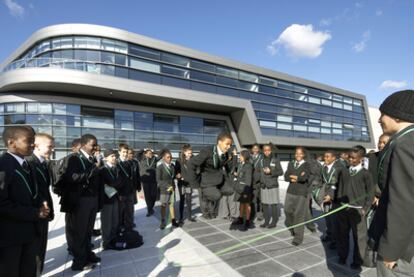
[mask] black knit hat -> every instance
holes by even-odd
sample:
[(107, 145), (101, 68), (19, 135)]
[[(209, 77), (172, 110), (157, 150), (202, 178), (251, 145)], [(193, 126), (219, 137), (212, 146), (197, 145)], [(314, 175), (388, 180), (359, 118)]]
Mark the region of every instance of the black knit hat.
[(414, 122), (414, 90), (405, 90), (403, 91), (399, 91), (394, 93), (385, 99), (379, 108), (382, 113), (395, 118), (405, 121), (410, 122)]

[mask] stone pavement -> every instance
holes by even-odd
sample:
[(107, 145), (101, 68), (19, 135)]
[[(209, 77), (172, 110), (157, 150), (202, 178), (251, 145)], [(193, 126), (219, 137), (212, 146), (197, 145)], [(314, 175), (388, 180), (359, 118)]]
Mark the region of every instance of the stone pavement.
[[(50, 224), (49, 241), (44, 276), (114, 276), (118, 277), (143, 276), (256, 276), (355, 276), (376, 276), (376, 270), (364, 268), (361, 272), (353, 271), (349, 266), (352, 259), (351, 254), (346, 267), (336, 263), (337, 259), (336, 251), (329, 248), (321, 242), (320, 238), (324, 229), (324, 220), (317, 222), (318, 230), (315, 234), (306, 230), (304, 243), (298, 247), (290, 245), (291, 238), (288, 230), (268, 237), (264, 235), (275, 230), (261, 229), (256, 221), (256, 228), (243, 232), (236, 230), (231, 230), (229, 220), (222, 219), (206, 220), (200, 217), (196, 223), (187, 222), (182, 228), (160, 230), (158, 216), (146, 218), (145, 201), (141, 199), (136, 207), (136, 218), (137, 228), (144, 238), (144, 245), (140, 248), (123, 251), (101, 251), (99, 238), (95, 238), (95, 252), (102, 258), (102, 262), (94, 269), (87, 272), (75, 274), (70, 270), (71, 258), (67, 253), (64, 232), (64, 214), (57, 214), (55, 220)], [(243, 243), (241, 247), (219, 256), (213, 254), (223, 249), (257, 237), (264, 238), (247, 245)], [(284, 225), (283, 209), (276, 229), (282, 229)], [(194, 210), (198, 207), (198, 197), (194, 195)], [(281, 199), (284, 199), (285, 190), (281, 189)]]

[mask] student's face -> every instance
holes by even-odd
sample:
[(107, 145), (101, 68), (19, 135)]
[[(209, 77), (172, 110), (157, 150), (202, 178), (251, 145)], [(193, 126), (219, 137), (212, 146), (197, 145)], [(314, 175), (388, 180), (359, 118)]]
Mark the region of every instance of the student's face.
[(172, 159), (172, 156), (170, 154), (166, 154), (163, 156), (163, 160), (168, 164), (170, 164)]
[(188, 160), (192, 157), (192, 153), (193, 153), (191, 149), (187, 150), (184, 152), (185, 159)]
[(271, 147), (270, 146), (267, 146), (263, 147), (263, 154), (267, 157), (269, 157), (272, 153)]
[(119, 155), (121, 159), (126, 160), (128, 157), (128, 149), (123, 148), (119, 150)]
[(391, 135), (395, 134), (398, 130), (398, 122), (393, 118), (385, 114), (381, 114), (380, 119), (379, 117), (378, 124), (379, 122), (381, 126), (384, 134)]
[(53, 151), (54, 147), (54, 143), (51, 139), (43, 137), (36, 137), (35, 140), (34, 146), (36, 153), (37, 153), (41, 156), (47, 159), (49, 159)]
[(106, 160), (109, 164), (114, 165), (116, 164), (116, 155), (114, 154), (112, 154), (106, 157)]
[(380, 137), (378, 143), (378, 147), (379, 151), (382, 151), (387, 143), (388, 143), (390, 137), (386, 135), (384, 135)]
[(145, 153), (145, 157), (150, 158), (154, 157), (153, 156), (153, 152), (152, 151), (148, 151)]
[(301, 161), (303, 160), (305, 156), (304, 152), (300, 149), (296, 149), (295, 152), (295, 157), (296, 161)]
[(86, 144), (82, 146), (82, 148), (86, 153), (90, 155), (94, 155), (95, 152), (97, 147), (97, 141), (94, 139), (90, 139), (92, 140), (89, 140)]
[(226, 139), (220, 140), (218, 142), (218, 146), (223, 153), (227, 153), (230, 148), (232, 144), (232, 139), (228, 138), (224, 138)]
[(253, 146), (251, 150), (251, 151), (253, 155), (257, 155), (258, 154), (260, 150), (258, 146)]
[(81, 144), (79, 144), (72, 147), (72, 152), (74, 153), (78, 153), (79, 152), (81, 148)]
[(245, 162), (245, 160), (244, 156), (241, 155), (239, 156), (240, 162)]
[(128, 160), (133, 160), (134, 156), (134, 152), (129, 150), (128, 153)]
[(330, 153), (325, 153), (324, 156), (324, 160), (325, 164), (329, 165), (333, 163), (335, 160), (336, 159), (335, 156)]
[(351, 166), (356, 166), (360, 164), (362, 160), (362, 157), (357, 154), (359, 153), (355, 153), (351, 152), (349, 155), (349, 162)]
[(34, 140), (35, 138), (34, 133), (27, 131), (28, 132), (22, 131), (17, 134), (17, 138), (11, 139), (8, 142), (11, 152), (17, 155), (22, 157), (24, 156), (28, 156), (32, 154), (34, 147)]

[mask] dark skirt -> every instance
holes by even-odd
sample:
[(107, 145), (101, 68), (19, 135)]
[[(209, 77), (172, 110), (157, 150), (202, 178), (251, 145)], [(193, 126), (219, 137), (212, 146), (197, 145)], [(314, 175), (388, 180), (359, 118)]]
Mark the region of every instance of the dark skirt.
[(236, 192), (235, 191), (234, 200), (243, 204), (251, 203), (252, 201), (253, 195), (252, 188), (248, 186), (245, 186), (242, 193)]

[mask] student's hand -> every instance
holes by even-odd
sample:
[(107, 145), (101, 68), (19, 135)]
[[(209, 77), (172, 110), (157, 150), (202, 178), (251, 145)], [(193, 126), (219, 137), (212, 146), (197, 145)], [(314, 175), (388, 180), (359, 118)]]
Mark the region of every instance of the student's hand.
[(264, 173), (266, 174), (270, 174), (271, 170), (270, 172), (270, 168), (266, 167), (264, 168), (263, 169)]
[(378, 206), (379, 204), (379, 198), (375, 196), (372, 204), (375, 206)]
[(45, 200), (39, 210), (39, 218), (44, 219), (48, 217), (50, 213), (50, 210), (48, 206), (46, 201)]
[(384, 266), (391, 270), (397, 265), (396, 261), (388, 261), (384, 259), (383, 262)]
[(295, 175), (290, 175), (289, 177), (292, 183), (293, 182), (297, 182), (298, 177)]
[(327, 196), (324, 196), (323, 203), (327, 203), (331, 202), (332, 199), (331, 198), (329, 195), (325, 195)]

